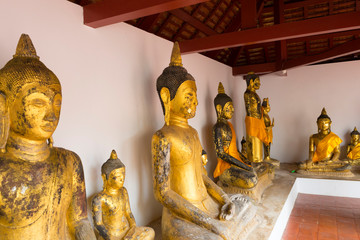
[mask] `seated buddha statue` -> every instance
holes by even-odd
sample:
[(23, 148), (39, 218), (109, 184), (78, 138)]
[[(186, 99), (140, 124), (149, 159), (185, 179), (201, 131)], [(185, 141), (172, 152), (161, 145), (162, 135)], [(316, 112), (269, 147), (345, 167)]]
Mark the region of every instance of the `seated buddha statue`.
[(347, 150), (347, 158), (348, 158), (350, 163), (353, 164), (359, 164), (360, 162), (360, 134), (355, 127), (353, 131), (351, 133), (351, 141), (349, 145), (348, 143)]
[(271, 144), (273, 141), (273, 133), (272, 129), (274, 126), (274, 118), (271, 122), (270, 116), (269, 118), (270, 107), (269, 100), (268, 98), (264, 98), (262, 104), (262, 111), (265, 128), (267, 136), (267, 140), (268, 144), (263, 143), (264, 155), (264, 161), (269, 162), (274, 165), (279, 166), (280, 164), (281, 163), (277, 160), (272, 158), (270, 158), (270, 150)]
[(347, 171), (350, 167), (348, 163), (344, 161), (339, 160), (340, 152), (340, 144), (342, 141), (335, 133), (331, 132), (331, 124), (332, 122), (325, 109), (323, 107), (321, 114), (317, 119), (318, 133), (311, 135), (309, 141), (309, 159), (303, 163), (299, 165), (300, 170), (305, 170), (315, 172), (326, 172)]
[(269, 141), (265, 126), (261, 109), (261, 102), (260, 98), (256, 92), (260, 87), (260, 80), (258, 75), (252, 72), (251, 72), (244, 77), (247, 84), (247, 88), (244, 94), (244, 98), (246, 111), (245, 126), (246, 124), (246, 135), (247, 149), (248, 153), (247, 155), (248, 159), (252, 162), (263, 162), (263, 143), (267, 146), (269, 145)]
[(156, 87), (164, 113), (165, 125), (153, 135), (152, 142), (153, 176), (154, 192), (155, 198), (163, 205), (162, 224), (162, 239), (200, 240), (225, 239), (233, 240), (243, 238), (250, 231), (257, 221), (255, 213), (255, 208), (247, 198), (237, 195), (230, 197), (208, 177), (203, 173), (202, 148), (197, 131), (188, 124), (188, 120), (195, 116), (197, 102), (197, 90), (194, 78), (187, 71), (182, 65), (179, 46), (175, 42), (170, 64), (157, 79)]
[(154, 239), (155, 233), (153, 229), (148, 227), (139, 227), (137, 226), (133, 215), (131, 211), (127, 189), (123, 186), (125, 178), (125, 165), (118, 158), (115, 150), (113, 150), (109, 159), (102, 165), (101, 170), (102, 177), (104, 184), (103, 190), (99, 193), (95, 195), (92, 201), (92, 208), (94, 225), (98, 235), (98, 239), (111, 240), (119, 240), (123, 239), (130, 240), (134, 239), (149, 240)]
[(234, 109), (232, 100), (225, 92), (222, 84), (220, 81), (218, 89), (218, 93), (214, 100), (214, 104), (217, 115), (217, 121), (213, 128), (213, 136), (218, 162), (213, 174), (214, 178), (218, 177), (222, 184), (226, 186), (233, 186), (247, 189), (252, 188), (257, 184), (257, 176), (252, 167), (251, 164), (245, 164), (246, 158), (238, 151), (236, 143), (236, 134), (232, 125), (229, 121), (233, 117)]
[(23, 34), (20, 39), (14, 57), (0, 71), (0, 86), (1, 98), (7, 101), (0, 100), (0, 113), (2, 121), (1, 134), (3, 146), (0, 156), (0, 239), (5, 240), (21, 239), (25, 240), (82, 239), (87, 240), (97, 239), (87, 217), (87, 209), (83, 168), (80, 158), (73, 152), (62, 148), (54, 147), (47, 142), (51, 137), (57, 126), (59, 120), (62, 97), (60, 82), (53, 72), (48, 69), (40, 60), (28, 35)]

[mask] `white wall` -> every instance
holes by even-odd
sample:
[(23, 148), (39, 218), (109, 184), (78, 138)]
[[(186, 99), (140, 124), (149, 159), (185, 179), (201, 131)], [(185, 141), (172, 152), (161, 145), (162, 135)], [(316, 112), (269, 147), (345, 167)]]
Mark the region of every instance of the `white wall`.
[[(41, 60), (60, 78), (63, 92), (63, 102), (60, 123), (54, 135), (55, 146), (60, 146), (75, 151), (82, 159), (85, 173), (87, 193), (89, 197), (102, 189), (100, 167), (109, 157), (111, 150), (115, 149), (126, 166), (126, 175), (125, 185), (129, 192), (132, 209), (138, 224), (147, 224), (161, 215), (161, 206), (154, 198), (152, 190), (151, 159), (151, 138), (153, 133), (164, 125), (161, 107), (155, 88), (156, 79), (169, 64), (172, 43), (123, 23), (97, 29), (88, 28), (82, 24), (82, 8), (65, 0), (0, 0), (0, 68), (13, 56), (21, 33), (30, 34)], [(183, 56), (183, 65), (197, 79), (199, 104), (197, 114), (190, 122), (199, 132), (203, 144), (212, 159), (214, 155), (210, 129), (216, 118), (212, 102), (217, 92), (218, 81), (223, 81), (226, 89), (233, 79), (230, 68), (198, 54)], [(215, 163), (210, 163), (213, 170)]]
[[(88, 28), (82, 24), (82, 8), (64, 0), (0, 0), (0, 68), (13, 56), (20, 33), (29, 33), (41, 59), (61, 80), (63, 91), (63, 103), (60, 122), (54, 135), (55, 145), (67, 148), (79, 154), (83, 161), (88, 197), (102, 189), (100, 167), (114, 148), (127, 168), (126, 186), (129, 192), (132, 209), (138, 224), (146, 224), (160, 216), (161, 207), (154, 198), (152, 193), (151, 154), (150, 144), (152, 134), (163, 125), (162, 111), (155, 88), (155, 80), (169, 63), (172, 43), (123, 23), (97, 29)], [(262, 84), (259, 94), (261, 98), (269, 97), (272, 109), (270, 115), (275, 118), (274, 141), (272, 156), (283, 162), (301, 161), (307, 157), (309, 136), (316, 131), (316, 119), (324, 105), (333, 121), (332, 130), (345, 140), (344, 146), (349, 140), (348, 134), (356, 124), (360, 129), (360, 71), (359, 62), (350, 62), (306, 67), (289, 70), (287, 78), (272, 74), (261, 77)], [(232, 77), (230, 68), (197, 54), (183, 55), (183, 64), (197, 80), (199, 104), (196, 117), (189, 122), (199, 131), (201, 141), (209, 156), (208, 171), (215, 169), (216, 161), (211, 136), (211, 129), (216, 120), (213, 103), (219, 81), (223, 82), (226, 92), (233, 98), (236, 112), (233, 120), (239, 141), (244, 134), (244, 119), (245, 113), (243, 97), (246, 85), (241, 77)]]
[[(317, 132), (317, 128), (316, 121), (321, 112), (322, 108), (325, 107), (332, 121), (332, 131), (338, 135), (344, 142), (341, 144), (342, 158), (345, 158), (346, 146), (350, 141), (350, 133), (356, 125), (360, 130), (360, 60), (350, 62), (327, 64), (296, 68), (289, 70), (287, 77), (281, 76), (277, 73), (265, 75), (261, 77), (261, 87), (258, 92), (261, 98), (269, 97), (271, 107), (270, 116), (275, 118), (275, 126), (273, 129), (274, 139), (274, 143), (271, 150), (271, 156), (283, 162), (295, 162), (305, 160), (308, 156), (308, 143), (310, 135)], [(239, 94), (236, 100), (241, 106), (237, 116), (236, 122), (239, 126), (239, 131), (244, 132), (244, 108), (243, 95)], [(246, 85), (245, 81), (240, 77), (236, 77), (234, 92), (242, 92)]]

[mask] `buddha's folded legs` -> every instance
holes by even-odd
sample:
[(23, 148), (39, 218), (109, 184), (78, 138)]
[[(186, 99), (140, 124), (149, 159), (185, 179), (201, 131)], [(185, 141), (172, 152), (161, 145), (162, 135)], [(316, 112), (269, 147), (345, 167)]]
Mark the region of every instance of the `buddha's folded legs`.
[[(171, 212), (167, 209), (164, 209), (162, 219), (162, 239), (167, 240), (223, 240), (223, 238), (207, 229), (202, 227), (182, 218), (177, 216)], [(230, 221), (226, 221), (228, 235), (232, 238), (226, 240), (239, 240), (246, 236), (253, 228), (257, 224), (256, 213), (256, 209), (247, 198), (240, 194), (232, 196), (232, 198), (236, 208), (234, 216)], [(217, 220), (220, 222), (225, 222), (225, 221)]]
[(219, 180), (224, 184), (230, 186), (241, 187), (239, 188), (248, 189), (252, 188), (257, 185), (258, 179), (256, 173), (252, 171), (248, 171), (235, 166), (231, 166), (230, 168), (226, 170), (220, 175)]

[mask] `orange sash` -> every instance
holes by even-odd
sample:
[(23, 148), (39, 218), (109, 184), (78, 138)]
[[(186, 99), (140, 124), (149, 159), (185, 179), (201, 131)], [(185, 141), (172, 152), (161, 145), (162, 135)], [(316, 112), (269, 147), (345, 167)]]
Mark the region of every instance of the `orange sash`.
[[(245, 121), (246, 129), (246, 133), (250, 136), (256, 137), (261, 140), (261, 141), (267, 145), (269, 145), (269, 137), (266, 131), (264, 122), (263, 118), (260, 119), (248, 116), (246, 116)], [(271, 132), (271, 139), (272, 137), (272, 130)]]
[(313, 162), (317, 162), (325, 158), (331, 153), (333, 152), (333, 151), (342, 141), (337, 135), (332, 132), (330, 132), (327, 136), (320, 141), (316, 146), (316, 150), (313, 157)]
[[(240, 157), (236, 144), (236, 134), (232, 125), (229, 121), (228, 123), (231, 129), (232, 134), (232, 138), (228, 148), (224, 147), (224, 152), (235, 158), (240, 161), (243, 162)], [(226, 162), (219, 158), (217, 158), (218, 162), (213, 174), (215, 178), (219, 176), (227, 169), (231, 167), (231, 165), (227, 162)]]
[(358, 143), (348, 154), (347, 156), (348, 158), (353, 160), (358, 159), (360, 159), (360, 143)]

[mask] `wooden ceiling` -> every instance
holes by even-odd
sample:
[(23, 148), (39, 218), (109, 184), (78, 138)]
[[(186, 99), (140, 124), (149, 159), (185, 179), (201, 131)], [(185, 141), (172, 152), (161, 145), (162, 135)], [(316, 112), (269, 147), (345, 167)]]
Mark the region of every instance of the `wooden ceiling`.
[(209, 1), (201, 0), (86, 0), (74, 0), (72, 1), (83, 6), (84, 12), (84, 24), (96, 28), (123, 21), (136, 27), (171, 41), (178, 41), (183, 54), (196, 52), (232, 67), (234, 75), (246, 74), (251, 71), (261, 74), (284, 70), (295, 67), (317, 63), (347, 61), (360, 59), (360, 0), (213, 0)]

